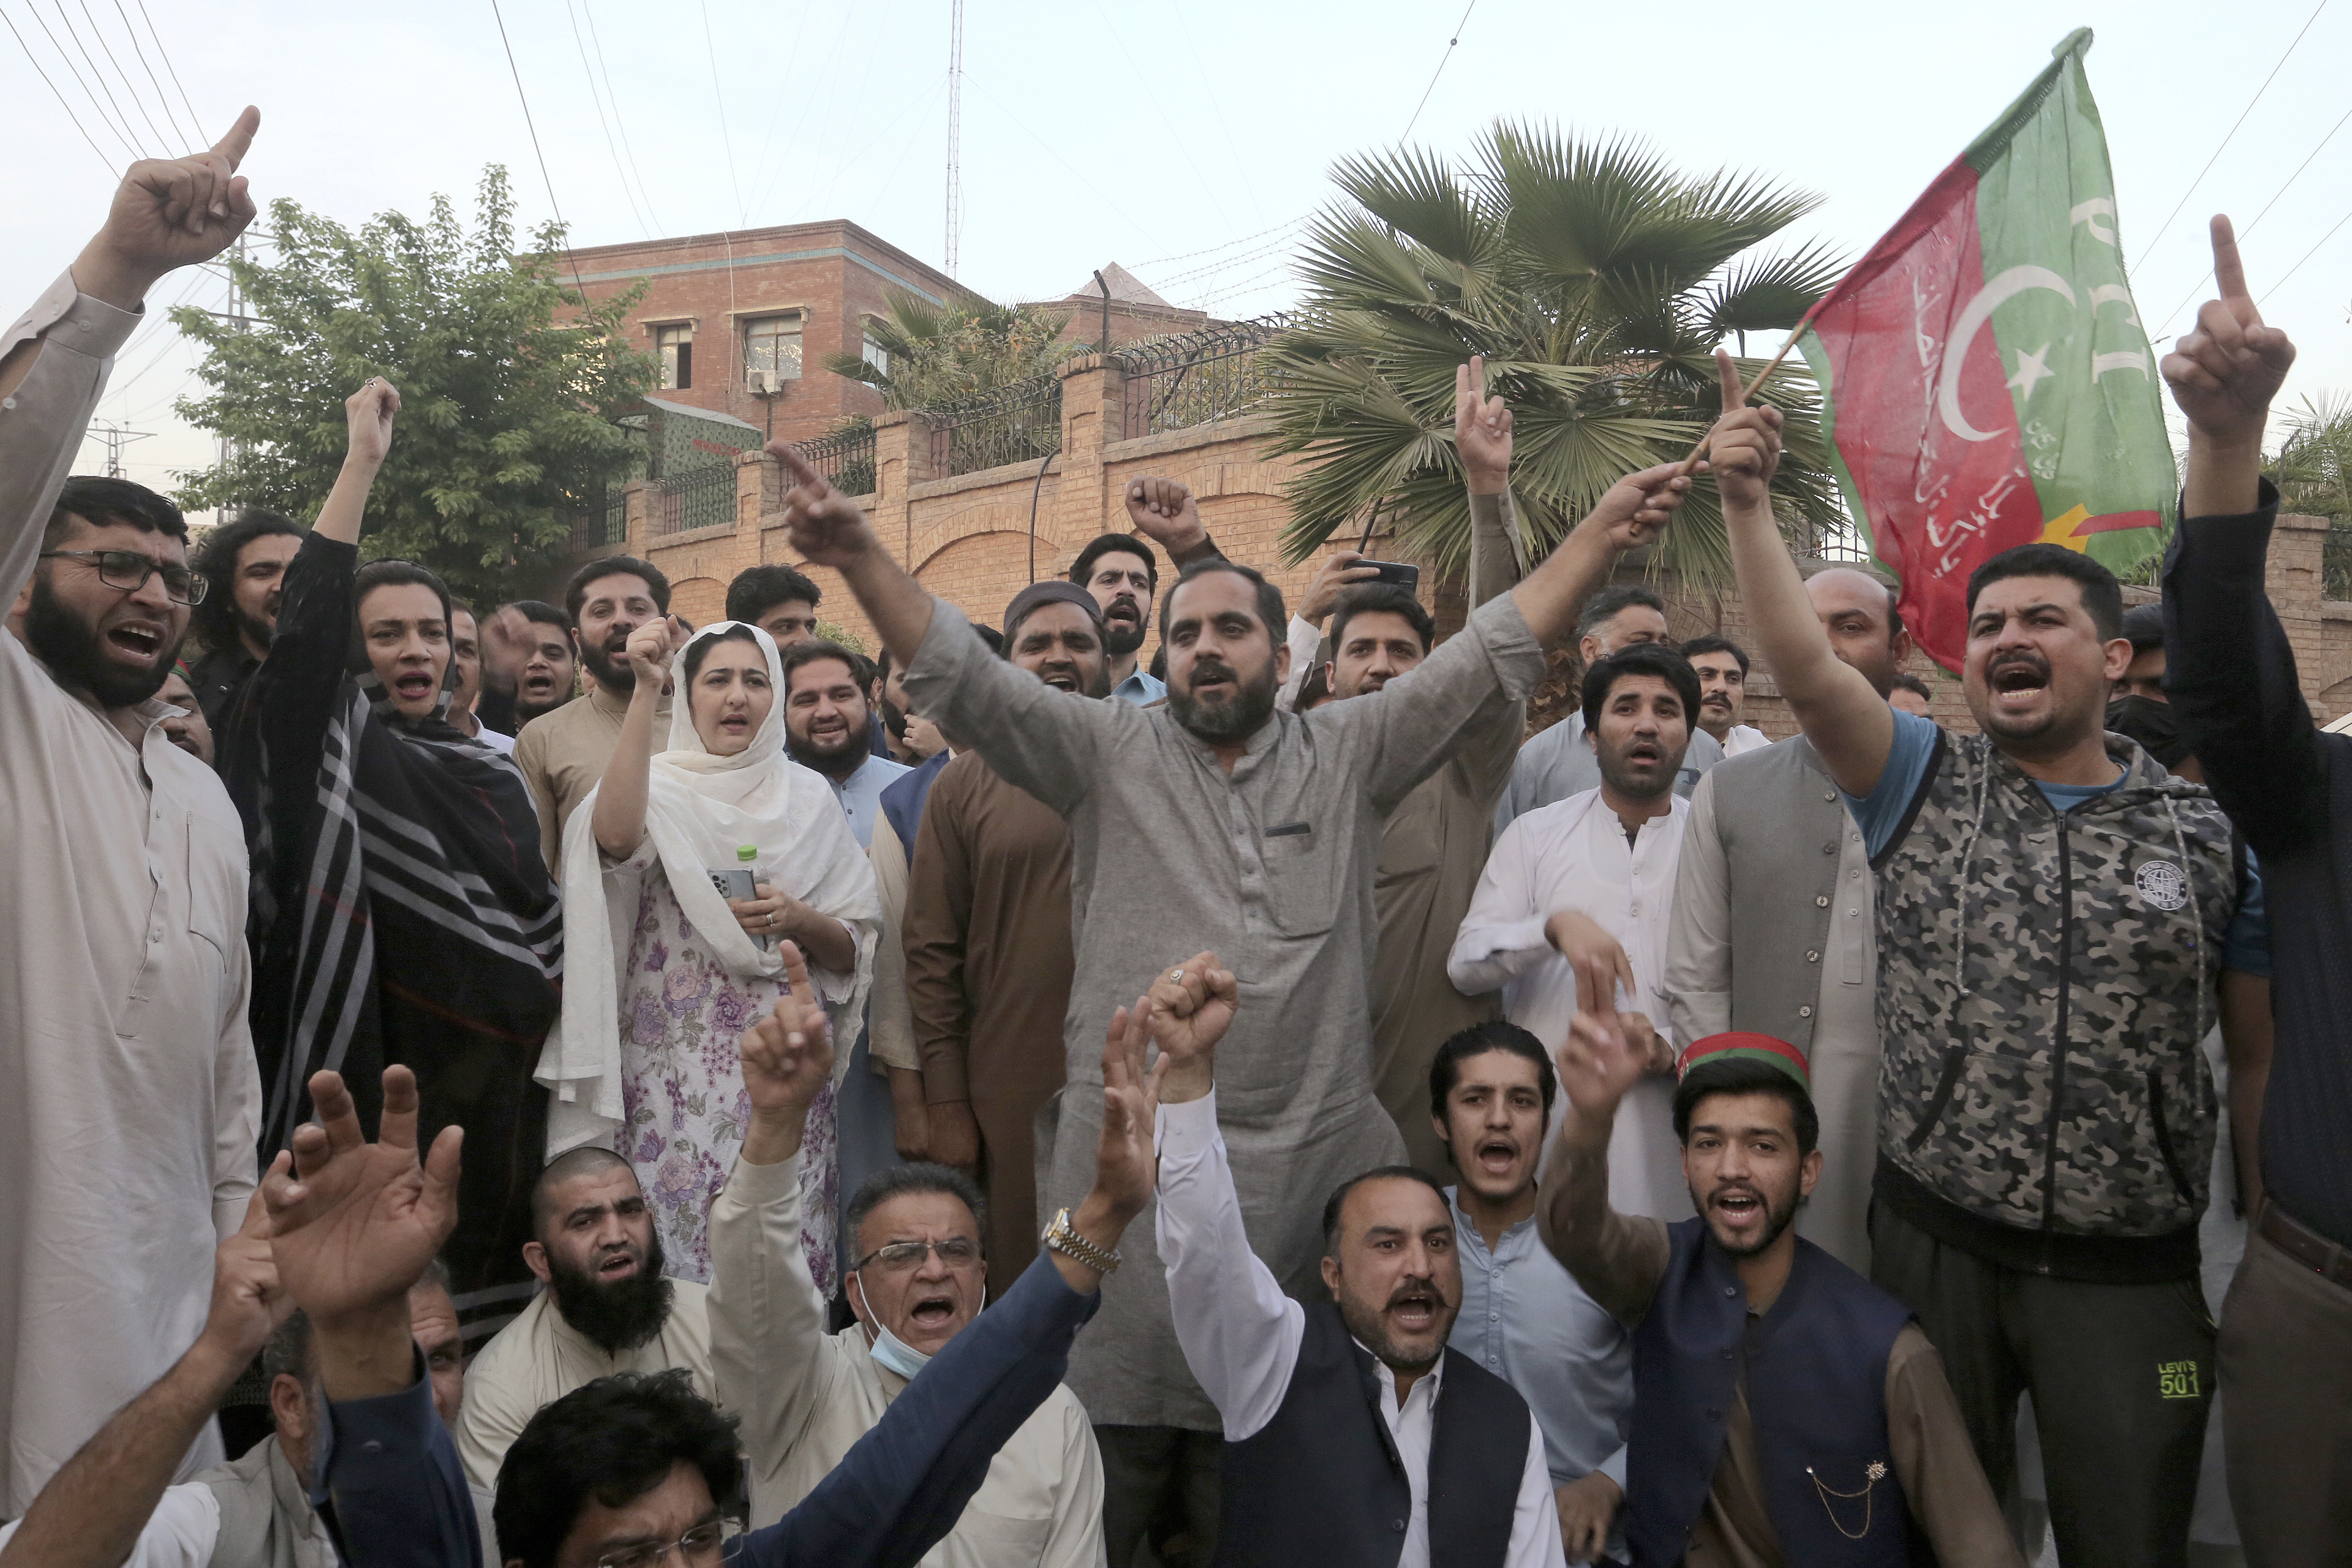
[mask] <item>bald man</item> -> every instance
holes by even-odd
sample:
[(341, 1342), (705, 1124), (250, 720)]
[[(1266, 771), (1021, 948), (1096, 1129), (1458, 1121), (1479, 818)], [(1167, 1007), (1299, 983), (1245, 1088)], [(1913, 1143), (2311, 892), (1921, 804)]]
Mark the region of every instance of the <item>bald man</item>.
[[(1685, 829), (1663, 983), (1668, 1021), (1677, 1047), (1728, 1030), (1749, 1030), (1789, 1041), (1809, 1057), (1823, 1157), (1823, 1178), (1796, 1222), (1800, 1234), (1866, 1277), (1870, 1267), (1867, 1215), (1876, 1146), (1874, 1122), (1879, 1044), (1874, 1015), (1875, 942), (1872, 877), (1863, 839), (1813, 747), (1801, 735), (1721, 763), (1700, 781)], [(1863, 571), (1833, 566), (1809, 578), (1806, 592), (1839, 659), (1862, 672), (1885, 699), (1914, 648), (1889, 587)]]
[(470, 1487), (491, 1490), (508, 1447), (539, 1409), (597, 1378), (614, 1373), (686, 1369), (701, 1396), (713, 1400), (706, 1285), (663, 1277), (663, 1254), (641, 1187), (629, 1163), (607, 1148), (590, 1146), (570, 1150), (546, 1165), (530, 1194), (534, 1237), (521, 1248), (524, 1261), (542, 1288), (528, 1307), (484, 1346), (467, 1373), (457, 1445)]

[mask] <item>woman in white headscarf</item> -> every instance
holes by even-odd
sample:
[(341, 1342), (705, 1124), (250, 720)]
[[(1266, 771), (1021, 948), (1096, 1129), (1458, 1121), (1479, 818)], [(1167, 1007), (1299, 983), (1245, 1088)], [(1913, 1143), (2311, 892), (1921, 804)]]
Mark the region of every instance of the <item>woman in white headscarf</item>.
[[(626, 646), (636, 687), (602, 782), (566, 825), (561, 877), (566, 927), (574, 944), (560, 1025), (537, 1073), (551, 1091), (549, 1155), (589, 1142), (608, 1142), (637, 1170), (670, 1276), (709, 1281), (708, 1207), (731, 1168), (749, 1113), (739, 1063), (739, 1037), (786, 991), (779, 942), (796, 942), (840, 1037), (853, 1038), (870, 981), (880, 910), (872, 870), (824, 778), (786, 759), (780, 658), (768, 633), (740, 622), (720, 622), (686, 637), (676, 618), (642, 626)], [(812, 1273), (828, 1295), (835, 1285), (837, 1185), (832, 1088), (814, 1106), (802, 1160), (803, 1237)], [(667, 680), (677, 685), (666, 751), (654, 753), (655, 706)], [(713, 878), (741, 868), (753, 872), (753, 897), (730, 900)]]

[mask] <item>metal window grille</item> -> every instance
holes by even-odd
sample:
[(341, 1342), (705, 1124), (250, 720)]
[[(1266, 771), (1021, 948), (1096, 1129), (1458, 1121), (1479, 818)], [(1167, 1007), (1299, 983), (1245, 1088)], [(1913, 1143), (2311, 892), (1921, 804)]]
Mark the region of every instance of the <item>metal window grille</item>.
[(876, 488), (876, 434), (871, 425), (838, 431), (799, 447), (804, 458), (844, 494), (855, 496), (873, 493)]
[(1816, 528), (1812, 531), (1811, 553), (1817, 558), (1837, 562), (1869, 563), (1872, 559), (1871, 550), (1858, 529), (1849, 521), (1842, 520), (1835, 523)]
[(931, 427), (933, 475), (951, 477), (1009, 464), (1034, 463), (1060, 449), (1062, 438), (1062, 384), (1057, 374), (1050, 373), (999, 388), (981, 396), (925, 411)]
[(1271, 374), (1257, 351), (1290, 324), (1286, 315), (1276, 315), (1146, 342), (1118, 352), (1126, 370), (1124, 434), (1129, 438), (1234, 418), (1255, 410), (1271, 388)]
[(734, 522), (737, 515), (736, 475), (732, 465), (713, 465), (658, 480), (654, 487), (656, 504), (650, 509), (653, 535), (665, 535)]
[(773, 391), (784, 381), (802, 377), (803, 347), (801, 323), (797, 317), (782, 316), (759, 319), (749, 323), (745, 330), (745, 375), (747, 386), (754, 376), (763, 376), (765, 386)]
[(625, 543), (627, 535), (626, 498), (625, 489), (617, 486), (608, 486), (604, 492), (604, 505), (598, 521), (601, 530), (595, 542), (601, 545), (618, 545)]

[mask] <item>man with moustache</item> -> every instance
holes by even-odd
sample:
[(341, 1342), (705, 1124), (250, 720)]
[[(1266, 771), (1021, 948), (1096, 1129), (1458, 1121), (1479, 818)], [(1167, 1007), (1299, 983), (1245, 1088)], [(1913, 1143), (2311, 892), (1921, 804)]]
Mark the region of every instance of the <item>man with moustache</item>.
[[(572, 813), (597, 785), (615, 747), (635, 679), (625, 650), (634, 630), (667, 614), (671, 590), (665, 575), (649, 563), (626, 556), (602, 556), (577, 569), (566, 589), (566, 605), (585, 678), (584, 695), (531, 721), (518, 734), (512, 758), (524, 778), (541, 820), (543, 857), (550, 867), (560, 867), (563, 828)], [(662, 695), (654, 719), (658, 732), (666, 732), (671, 696)]]
[(1459, 1176), (1446, 1193), (1453, 1210), (1463, 1284), (1461, 1307), (1448, 1341), (1450, 1347), (1508, 1383), (1528, 1402), (1542, 1432), (1564, 1550), (1573, 1563), (1597, 1558), (1609, 1544), (1625, 1479), (1624, 1445), (1632, 1413), (1633, 1358), (1626, 1333), (1543, 1246), (1536, 1226), (1538, 1162), (1557, 1090), (1553, 1066), (1536, 1037), (1511, 1023), (1493, 1022), (1465, 1030), (1444, 1042), (1432, 1064), (1428, 1080), (1430, 1114)]
[(499, 607), (480, 623), (481, 687), (475, 711), (485, 726), (511, 736), (533, 720), (572, 700), (575, 691), (577, 667), (573, 618), (562, 607), (535, 600), (518, 600)]
[(1945, 1568), (2022, 1568), (1933, 1347), (1903, 1302), (1793, 1234), (1790, 1225), (1822, 1169), (1802, 1054), (1777, 1038), (1742, 1032), (1707, 1037), (1683, 1052), (1672, 1114), (1695, 1217), (1674, 1224), (1620, 1212), (1612, 1203), (1610, 1146), (1622, 1099), (1649, 1074), (1647, 1031), (1608, 1002), (1612, 975), (1603, 961), (1580, 964), (1595, 1005), (1575, 1015), (1559, 1055), (1559, 1083), (1570, 1107), (1538, 1198), (1541, 1237), (1582, 1286), (1633, 1332), (1633, 1394), (1624, 1527), (1634, 1568), (1669, 1568), (1681, 1563), (1910, 1565), (1920, 1537)]
[[(1867, 1272), (1872, 1259), (1867, 1222), (1877, 1130), (1878, 1028), (1874, 1014), (1877, 960), (1872, 875), (1862, 837), (1812, 744), (1801, 735), (1710, 771), (1692, 796), (1674, 896), (1675, 910), (1665, 954), (1665, 1016), (1676, 1039), (1689, 1041), (1736, 1029), (1770, 1034), (1806, 1055), (1826, 1174), (1797, 1221), (1799, 1233), (1853, 1269)], [(1805, 594), (1837, 659), (1858, 670), (1881, 697), (1890, 695), (1914, 647), (1889, 587), (1857, 569), (1832, 566), (1806, 579)]]
[(176, 716), (166, 716), (162, 721), (162, 729), (169, 741), (209, 767), (214, 765), (215, 753), (215, 739), (194, 694), (184, 676), (175, 668), (157, 692), (160, 700), (182, 710)]
[(1967, 582), (1963, 689), (1980, 734), (1964, 737), (1890, 708), (1865, 673), (1837, 657), (1773, 519), (1767, 486), (1781, 453), (1778, 410), (1744, 407), (1736, 367), (1719, 354), (1726, 407), (1710, 446), (1736, 569), (1759, 650), (1850, 811), (1876, 877), (1880, 1038), (1878, 1158), (1869, 1224), (1873, 1278), (1913, 1306), (1944, 1357), (1983, 1468), (2005, 1492), (2013, 1487), (2018, 1400), (2032, 1395), (2058, 1556), (2073, 1568), (2184, 1563), (2212, 1379), (2215, 1330), (2198, 1288), (2200, 1224), (2220, 1112), (2201, 1040), (2218, 1015), (2233, 1069), (2255, 1049), (2221, 1004), (2224, 970), (2267, 973), (2269, 957), (2256, 881), (2213, 798), (2104, 728), (2107, 697), (2131, 660), (2116, 578), (2092, 557), (2049, 542), (2021, 543), (1983, 559)]
[[(1129, 535), (1106, 533), (1090, 542), (1072, 563), (1067, 581), (1085, 588), (1096, 600), (1105, 617), (1112, 696), (1138, 706), (1159, 700), (1166, 695), (1166, 683), (1138, 667), (1138, 654), (1147, 636), (1159, 581), (1158, 563), (1149, 544)], [(1192, 490), (1177, 480), (1148, 476), (1129, 482), (1122, 497), (1131, 522), (1149, 539), (1160, 542), (1180, 572), (1196, 562), (1224, 559), (1202, 526)]]
[(872, 751), (869, 741), (871, 708), (851, 653), (835, 643), (809, 638), (782, 650), (785, 731), (790, 759), (822, 774), (828, 781), (861, 847), (870, 849), (884, 788), (912, 770)]
[[(16, 1516), (101, 1424), (164, 1373), (201, 1333), (213, 1284), (215, 1242), (237, 1231), (252, 1191), (261, 1092), (247, 1022), (247, 867), (242, 824), (217, 776), (163, 732), (171, 708), (156, 699), (207, 582), (188, 569), (185, 520), (165, 498), (122, 479), (67, 477), (115, 353), (141, 321), (142, 300), (169, 272), (212, 258), (251, 222), (256, 205), (236, 170), (259, 121), (248, 107), (218, 146), (186, 158), (131, 164), (100, 232), (0, 340), (0, 604), (26, 598), (22, 639), (0, 637), (0, 795), (11, 815), (0, 845), (0, 968), (9, 1022), (0, 1047), (0, 1515)], [(218, 1438), (207, 1422), (180, 1471), (183, 1478), (221, 1458)]]
[[(1255, 572), (1224, 561), (1195, 563), (1159, 602), (1170, 697), (1162, 707), (1074, 701), (974, 647), (961, 612), (931, 597), (889, 557), (860, 510), (787, 447), (778, 448), (794, 480), (785, 502), (795, 552), (840, 570), (888, 647), (906, 663), (913, 701), (1071, 825), (1076, 970), (1064, 1030), (1066, 1078), (1039, 1201), (1043, 1210), (1070, 1200), (1092, 1179), (1084, 1152), (1096, 1130), (1092, 1090), (1109, 999), (1140, 990), (1171, 931), (1192, 932), (1254, 957), (1265, 1003), (1241, 1026), (1219, 1115), (1235, 1163), (1243, 1219), (1276, 1276), (1303, 1292), (1319, 1277), (1321, 1238), (1297, 1197), (1402, 1156), (1403, 1142), (1372, 1091), (1369, 1069), (1370, 974), (1377, 946), (1371, 890), (1382, 822), (1411, 790), (1542, 675), (1542, 644), (1569, 635), (1580, 605), (1622, 552), (1661, 529), (1688, 488), (1669, 464), (1624, 479), (1528, 579), (1473, 614), (1466, 630), (1381, 692), (1299, 716), (1276, 712), (1275, 694), (1287, 662), (1283, 597)], [(1141, 1264), (1112, 1280), (1098, 1321), (1075, 1350), (1068, 1380), (1099, 1426), (1128, 1426), (1160, 1447), (1166, 1479), (1214, 1453), (1218, 1416), (1183, 1364), (1149, 1235), (1134, 1239)], [(1187, 1488), (1193, 1540), (1213, 1531), (1203, 1488)], [(1111, 1542), (1110, 1563), (1124, 1568), (1134, 1543)]]
[(1147, 1039), (1157, 1044), (1158, 1238), (1178, 1336), (1188, 1363), (1219, 1412), (1226, 1443), (1216, 1560), (1220, 1564), (1385, 1563), (1418, 1568), (1438, 1562), (1538, 1568), (1565, 1561), (1543, 1434), (1526, 1402), (1503, 1378), (1449, 1344), (1465, 1289), (1450, 1204), (1434, 1180), (1410, 1166), (1379, 1166), (1339, 1184), (1322, 1208), (1321, 1289), (1302, 1306), (1251, 1249), (1218, 1122), (1215, 1052), (1242, 1003), (1239, 984), (1211, 952), (1162, 973), (1111, 1026), (1139, 1072)]
[(542, 1288), (526, 1309), (483, 1346), (466, 1373), (464, 1411), (456, 1431), (469, 1486), (492, 1490), (506, 1451), (537, 1411), (580, 1386), (614, 1373), (685, 1369), (706, 1397), (712, 1392), (708, 1286), (665, 1278), (659, 1238), (633, 1167), (608, 1148), (583, 1145), (556, 1157), (541, 1173), (531, 1194), (536, 1238), (523, 1247), (523, 1259)]
[[(903, 924), (907, 984), (925, 1097), (926, 1153), (934, 1162), (977, 1170), (987, 1199), (988, 1273), (992, 1289), (1001, 1294), (1027, 1268), (1038, 1246), (1033, 1131), (1035, 1115), (1063, 1086), (1065, 1065), (1059, 1037), (1074, 968), (1068, 825), (1053, 809), (997, 774), (978, 752), (965, 752), (942, 770), (925, 802), (917, 832)], [(1023, 590), (1004, 611), (1005, 658), (1054, 689), (1092, 700), (1108, 695), (1104, 620), (1093, 596), (1070, 583), (1045, 580)]]
[(267, 658), (280, 606), (282, 576), (299, 547), (304, 530), (284, 514), (263, 508), (246, 508), (230, 522), (212, 530), (195, 556), (194, 568), (215, 586), (191, 615), (191, 630), (205, 652), (185, 668), (207, 725), (219, 725), (255, 669)]
[(1670, 1127), (1672, 1049), (1653, 1026), (1664, 1017), (1659, 991), (1679, 851), (1689, 805), (1673, 794), (1699, 689), (1690, 665), (1673, 647), (1636, 642), (1595, 663), (1585, 674), (1582, 712), (1602, 781), (1598, 787), (1519, 816), (1498, 837), (1449, 957), (1448, 973), (1466, 994), (1501, 991), (1505, 1016), (1544, 1040), (1559, 1040), (1578, 1006), (1579, 960), (1598, 957), (1625, 991), (1624, 1007), (1643, 1034), (1652, 1075), (1625, 1100), (1613, 1172), (1618, 1191), (1632, 1211), (1669, 1220), (1689, 1214)]
[(1701, 699), (1696, 722), (1698, 730), (1719, 743), (1727, 759), (1766, 747), (1772, 742), (1759, 729), (1741, 723), (1749, 667), (1748, 655), (1735, 641), (1718, 635), (1707, 634), (1683, 644), (1681, 651), (1691, 662), (1700, 682)]
[(487, 727), (476, 710), (484, 694), (482, 637), (478, 618), (469, 605), (452, 602), (449, 633), (451, 657), (458, 671), (457, 683), (448, 714), (452, 726), (505, 755), (513, 753), (515, 738)]

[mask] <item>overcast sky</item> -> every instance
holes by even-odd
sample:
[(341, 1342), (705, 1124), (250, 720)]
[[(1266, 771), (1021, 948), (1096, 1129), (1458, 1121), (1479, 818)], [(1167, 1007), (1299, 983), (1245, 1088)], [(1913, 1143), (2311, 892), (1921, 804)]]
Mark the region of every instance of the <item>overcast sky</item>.
[[(2097, 30), (2087, 69), (2109, 133), (2121, 234), (2142, 316), (2158, 337), (2185, 329), (2207, 285), (2206, 215), (2236, 216), (2253, 289), (2302, 350), (2282, 404), (2352, 391), (2352, 137), (2342, 64), (2352, 58), (2352, 0), (2049, 5), (1989, 0), (1957, 8), (1868, 4), (1654, 5), (1517, 0), (968, 0), (963, 51), (961, 279), (996, 299), (1059, 297), (1115, 259), (1176, 302), (1239, 317), (1285, 306), (1296, 223), (1329, 199), (1333, 162), (1400, 139), (1456, 152), (1498, 115), (1644, 139), (1685, 169), (1744, 168), (1827, 198), (1788, 233), (1859, 255), (2039, 68), (2071, 26)], [(255, 188), (354, 224), (387, 208), (421, 216), (436, 192), (468, 204), (483, 164), (506, 163), (529, 221), (559, 205), (579, 244), (845, 216), (935, 264), (944, 259), (949, 0), (498, 0), (548, 167), (541, 176), (490, 0), (320, 5), (315, 0), (144, 0), (143, 60), (129, 47), (143, 0), (0, 0), (26, 47), (0, 37), (0, 87), (14, 108), (13, 211), (0, 283), (27, 304), (94, 227), (126, 151), (108, 122), (118, 110), (142, 152), (179, 152), (146, 70), (162, 79), (181, 125), (199, 117), (209, 140), (248, 100), (265, 116), (247, 169)], [(125, 448), (126, 472), (152, 485), (210, 459), (210, 442), (173, 418), (172, 399), (196, 390), (191, 353), (160, 318), (127, 348), (97, 417), (154, 434)], [(220, 309), (217, 277), (185, 273), (160, 294)], [(111, 81), (115, 103), (95, 112), (74, 81)], [(33, 69), (36, 59), (65, 93), (80, 129)]]

